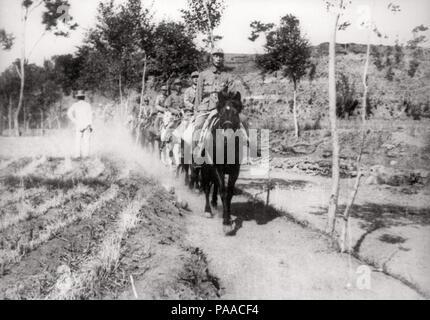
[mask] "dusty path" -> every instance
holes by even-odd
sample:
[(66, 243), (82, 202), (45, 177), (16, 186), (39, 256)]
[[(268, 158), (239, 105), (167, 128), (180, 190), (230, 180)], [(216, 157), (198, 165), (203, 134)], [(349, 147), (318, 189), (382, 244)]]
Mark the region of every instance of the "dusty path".
[(233, 197), (232, 209), (242, 221), (241, 227), (233, 237), (223, 236), (220, 218), (208, 219), (201, 214), (203, 203), (202, 197), (188, 192), (181, 188), (177, 188), (178, 195), (188, 201), (193, 212), (187, 217), (188, 239), (192, 246), (199, 247), (207, 256), (211, 273), (218, 277), (220, 282), (222, 299), (421, 299), (420, 295), (399, 281), (376, 271), (371, 272), (370, 290), (357, 288), (357, 280), (360, 274), (356, 274), (361, 262), (336, 252), (329, 239), (319, 233), (305, 228), (295, 223), (273, 210), (264, 215), (262, 206), (251, 202), (243, 196)]

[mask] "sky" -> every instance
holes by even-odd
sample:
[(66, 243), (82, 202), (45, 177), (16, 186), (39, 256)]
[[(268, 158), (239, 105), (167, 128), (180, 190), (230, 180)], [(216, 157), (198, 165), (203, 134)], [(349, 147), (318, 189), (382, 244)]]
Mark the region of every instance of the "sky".
[[(302, 30), (313, 45), (329, 41), (332, 17), (326, 10), (324, 0), (226, 0), (226, 9), (220, 25), (214, 33), (224, 37), (218, 44), (228, 53), (263, 53), (264, 38), (260, 38), (255, 43), (248, 40), (251, 31), (249, 26), (252, 20), (278, 23), (281, 16), (291, 13), (298, 17), (301, 22)], [(384, 40), (375, 38), (371, 41), (376, 44), (392, 44), (397, 38), (403, 44), (412, 37), (411, 30), (416, 26), (422, 24), (430, 27), (430, 0), (353, 0), (345, 13), (344, 19), (348, 20), (353, 24), (345, 31), (339, 32), (337, 41), (341, 43), (348, 42), (365, 43), (367, 34), (360, 26), (360, 22), (367, 8), (372, 9), (372, 17), (381, 31), (388, 35), (390, 39)], [(41, 64), (43, 60), (57, 54), (74, 53), (76, 49), (81, 44), (87, 30), (94, 26), (99, 0), (69, 0), (71, 5), (70, 12), (79, 26), (68, 38), (58, 37), (47, 34), (39, 41), (44, 28), (41, 24), (41, 9), (35, 10), (29, 20), (27, 33), (26, 50), (30, 54), (29, 61)], [(0, 0), (0, 28), (4, 28), (8, 32), (14, 34), (16, 38), (14, 47), (9, 51), (0, 50), (0, 71), (4, 70), (13, 61), (19, 57), (21, 39), (20, 12), (20, 0)], [(187, 0), (142, 0), (142, 4), (149, 6), (152, 2), (156, 20), (162, 19), (181, 20), (180, 8), (186, 8)], [(401, 6), (402, 11), (394, 14), (387, 10), (387, 5), (393, 1)], [(425, 35), (430, 39), (430, 30)], [(117, 4), (126, 0), (116, 0)], [(424, 45), (430, 47), (430, 41)]]

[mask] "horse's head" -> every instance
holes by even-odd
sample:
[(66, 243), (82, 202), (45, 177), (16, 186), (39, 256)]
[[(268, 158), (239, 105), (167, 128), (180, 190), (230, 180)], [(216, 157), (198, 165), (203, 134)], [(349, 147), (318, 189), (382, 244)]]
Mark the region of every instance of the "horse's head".
[(239, 115), (242, 110), (243, 106), (241, 100), (241, 96), (239, 92), (232, 94), (227, 94), (220, 92), (218, 95), (218, 100), (217, 109), (219, 117), (219, 125), (223, 130), (230, 129), (235, 130), (239, 129), (240, 125), (240, 120)]

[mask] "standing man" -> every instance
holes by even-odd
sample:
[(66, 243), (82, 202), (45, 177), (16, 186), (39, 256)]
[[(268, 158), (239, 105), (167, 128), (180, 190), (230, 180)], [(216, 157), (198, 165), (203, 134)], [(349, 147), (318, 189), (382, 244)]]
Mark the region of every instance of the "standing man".
[(75, 157), (88, 157), (90, 154), (90, 138), (92, 130), (93, 115), (91, 105), (85, 101), (85, 94), (83, 90), (78, 90), (76, 97), (78, 101), (73, 104), (68, 110), (67, 114), (69, 118), (75, 126), (76, 133), (75, 134)]

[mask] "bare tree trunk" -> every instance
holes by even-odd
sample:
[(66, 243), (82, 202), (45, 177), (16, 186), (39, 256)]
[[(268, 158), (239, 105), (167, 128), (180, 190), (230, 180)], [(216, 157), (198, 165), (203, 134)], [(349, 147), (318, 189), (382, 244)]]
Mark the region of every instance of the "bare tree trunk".
[(2, 135), (4, 126), (4, 121), (6, 118), (3, 114), (3, 108), (0, 108), (0, 136)]
[(145, 89), (145, 80), (147, 65), (147, 57), (145, 52), (144, 61), (143, 71), (142, 78), (142, 85), (140, 97), (139, 111), (138, 120), (139, 121), (138, 124), (136, 131), (136, 142), (135, 140), (136, 146), (138, 143), (140, 138), (141, 132), (141, 122), (140, 120), (142, 116), (143, 108), (142, 106), (143, 102), (144, 95)]
[(60, 100), (60, 103), (57, 109), (58, 113), (57, 111), (57, 129), (61, 129), (61, 125), (62, 111), (62, 100)]
[(346, 238), (350, 231), (349, 224), (350, 210), (354, 203), (360, 184), (361, 179), (363, 174), (360, 167), (366, 134), (367, 99), (368, 91), (368, 87), (367, 78), (369, 65), (370, 53), (370, 37), (371, 31), (369, 26), (368, 34), (367, 45), (366, 57), (362, 81), (364, 89), (362, 100), (362, 111), (361, 142), (359, 152), (356, 163), (357, 175), (354, 187), (349, 201), (347, 205), (343, 214), (343, 223), (340, 241), (341, 252), (346, 252)]
[(23, 127), (24, 133), (27, 129), (27, 122), (28, 120), (27, 107), (25, 102), (23, 102), (22, 111), (23, 109)]
[(44, 112), (42, 108), (40, 111), (40, 126), (42, 133), (43, 136), (44, 128)]
[(339, 171), (339, 142), (337, 125), (336, 106), (336, 80), (335, 76), (336, 60), (336, 34), (337, 32), (340, 14), (338, 12), (335, 17), (332, 36), (330, 40), (329, 53), (329, 113), (331, 129), (332, 141), (332, 187), (329, 202), (326, 232), (330, 234), (334, 234), (337, 207), (338, 203), (340, 174)]
[(12, 96), (10, 94), (9, 98), (8, 113), (8, 124), (9, 134), (11, 133), (13, 128), (12, 124), (13, 112), (12, 100)]
[(122, 76), (120, 72), (119, 77), (119, 86), (120, 102), (120, 113), (122, 117), (123, 109), (123, 103), (122, 86)]
[(297, 114), (297, 85), (298, 84), (294, 83), (293, 102), (293, 116), (294, 120), (295, 136), (297, 138), (299, 138), (300, 132), (299, 133), (299, 128)]
[(27, 13), (28, 9), (23, 6), (21, 10), (22, 33), (21, 52), (20, 65), (20, 69), (18, 73), (20, 78), (20, 89), (18, 105), (14, 115), (15, 136), (19, 136), (19, 114), (21, 110), (23, 102), (24, 93), (25, 77), (25, 59), (26, 59), (25, 55), (26, 27)]

